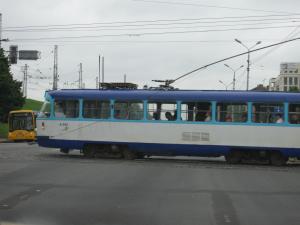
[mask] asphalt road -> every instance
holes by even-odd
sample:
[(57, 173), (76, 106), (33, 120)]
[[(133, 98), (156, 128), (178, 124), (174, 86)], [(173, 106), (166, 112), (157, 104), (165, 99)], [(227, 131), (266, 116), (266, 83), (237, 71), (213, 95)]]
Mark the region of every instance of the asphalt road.
[(63, 155), (57, 150), (39, 148), (38, 145), (18, 144), (0, 144), (0, 224), (37, 225), (83, 224), (133, 225), (192, 225), (196, 224), (227, 225), (283, 225), (300, 225), (300, 165), (293, 164), (283, 168), (259, 165), (228, 165), (220, 158), (215, 160), (192, 158), (152, 158), (143, 160), (127, 161), (122, 160), (86, 159), (75, 153), (68, 155)]

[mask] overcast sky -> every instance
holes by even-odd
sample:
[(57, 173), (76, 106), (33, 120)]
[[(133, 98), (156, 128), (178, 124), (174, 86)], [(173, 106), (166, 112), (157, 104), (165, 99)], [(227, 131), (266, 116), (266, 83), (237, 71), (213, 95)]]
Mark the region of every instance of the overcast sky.
[[(10, 44), (17, 44), (20, 50), (39, 50), (41, 54), (41, 59), (37, 61), (21, 61), (11, 67), (15, 79), (22, 80), (22, 67), (26, 62), (29, 66), (28, 98), (42, 99), (45, 89), (51, 88), (53, 69), (53, 45), (58, 44), (58, 56), (59, 88), (76, 88), (78, 77), (79, 63), (83, 63), (83, 78), (86, 88), (95, 88), (98, 74), (98, 54), (105, 55), (105, 81), (110, 82), (123, 81), (123, 75), (127, 74), (127, 81), (139, 84), (140, 89), (144, 84), (151, 86), (157, 85), (151, 79), (173, 79), (196, 68), (229, 56), (244, 52), (245, 48), (233, 40), (238, 39), (248, 46), (253, 46), (257, 41), (261, 41), (260, 47), (284, 40), (288, 37), (300, 37), (300, 12), (300, 3), (296, 0), (221, 0), (189, 0), (185, 1), (173, 0), (134, 1), (130, 0), (87, 0), (83, 1), (59, 0), (13, 0), (9, 1), (0, 0), (0, 10), (2, 14), (3, 38), (9, 38), (11, 42), (1, 44), (7, 51)], [(300, 41), (296, 41), (277, 48), (251, 53), (251, 59), (250, 88), (260, 83), (268, 84), (269, 78), (279, 75), (279, 67), (281, 62), (300, 62), (299, 53)], [(233, 73), (221, 63), (197, 72), (190, 76), (173, 84), (179, 89), (225, 89), (224, 85), (219, 82), (220, 79), (231, 90)], [(246, 89), (246, 73), (244, 67), (237, 72), (237, 89)], [(234, 68), (246, 65), (246, 55), (225, 62)], [(38, 77), (51, 79), (37, 79)]]

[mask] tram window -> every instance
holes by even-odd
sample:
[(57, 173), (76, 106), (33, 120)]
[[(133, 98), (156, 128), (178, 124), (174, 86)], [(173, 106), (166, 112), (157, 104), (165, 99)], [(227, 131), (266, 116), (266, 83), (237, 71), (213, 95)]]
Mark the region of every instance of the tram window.
[(142, 120), (144, 111), (143, 108), (143, 102), (130, 102), (120, 101), (116, 101), (114, 105), (114, 117), (115, 119), (134, 120)]
[(79, 104), (78, 100), (55, 100), (55, 117), (60, 118), (77, 118), (79, 115)]
[(247, 109), (247, 104), (245, 103), (218, 103), (217, 106), (217, 116), (216, 114), (217, 121), (224, 122), (247, 122), (247, 114), (248, 116)]
[(294, 124), (300, 124), (300, 104), (289, 104), (289, 123)]
[(184, 121), (192, 121), (207, 122), (211, 121), (211, 103), (207, 102), (184, 102), (182, 103), (181, 104), (181, 119)]
[(108, 119), (110, 116), (110, 102), (108, 101), (89, 100), (88, 100), (84, 100), (83, 103), (83, 117), (86, 118), (91, 118), (104, 119)]
[(149, 120), (156, 120), (173, 121), (177, 120), (177, 103), (173, 102), (149, 102), (148, 105), (148, 116), (147, 116)]
[(252, 121), (255, 123), (282, 123), (284, 120), (284, 108), (282, 103), (254, 103), (252, 109)]

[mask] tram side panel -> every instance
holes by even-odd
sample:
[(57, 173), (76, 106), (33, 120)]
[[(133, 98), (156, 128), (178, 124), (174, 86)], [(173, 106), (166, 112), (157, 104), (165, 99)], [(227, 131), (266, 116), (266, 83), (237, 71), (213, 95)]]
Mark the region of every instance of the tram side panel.
[(226, 155), (230, 149), (235, 148), (240, 150), (252, 148), (251, 149), (279, 150), (287, 156), (300, 156), (300, 143), (298, 138), (300, 134), (300, 129), (295, 127), (275, 126), (234, 125), (210, 124), (203, 124), (165, 123), (122, 122), (102, 121), (91, 121), (41, 120), (37, 120), (38, 138), (38, 142), (41, 146), (59, 148), (67, 148), (82, 149), (84, 145), (88, 143), (109, 144), (125, 144), (134, 150), (154, 154), (162, 154), (169, 153), (175, 155)]

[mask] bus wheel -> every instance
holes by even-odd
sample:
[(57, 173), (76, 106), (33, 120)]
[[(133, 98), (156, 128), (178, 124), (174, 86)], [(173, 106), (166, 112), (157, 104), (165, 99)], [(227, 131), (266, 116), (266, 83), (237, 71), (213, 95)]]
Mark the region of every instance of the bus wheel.
[(127, 149), (123, 150), (123, 155), (124, 159), (131, 160), (133, 160), (137, 158), (137, 154), (134, 152)]
[(287, 158), (286, 157), (282, 155), (283, 154), (277, 151), (273, 151), (272, 153), (271, 151), (270, 160), (270, 164), (274, 165), (275, 166), (284, 166), (286, 164), (287, 160)]
[(61, 147), (60, 152), (65, 154), (69, 154), (69, 149), (66, 148), (62, 148)]
[(241, 153), (238, 151), (232, 151), (232, 150), (226, 155), (225, 156), (226, 162), (230, 164), (237, 164), (241, 162)]

